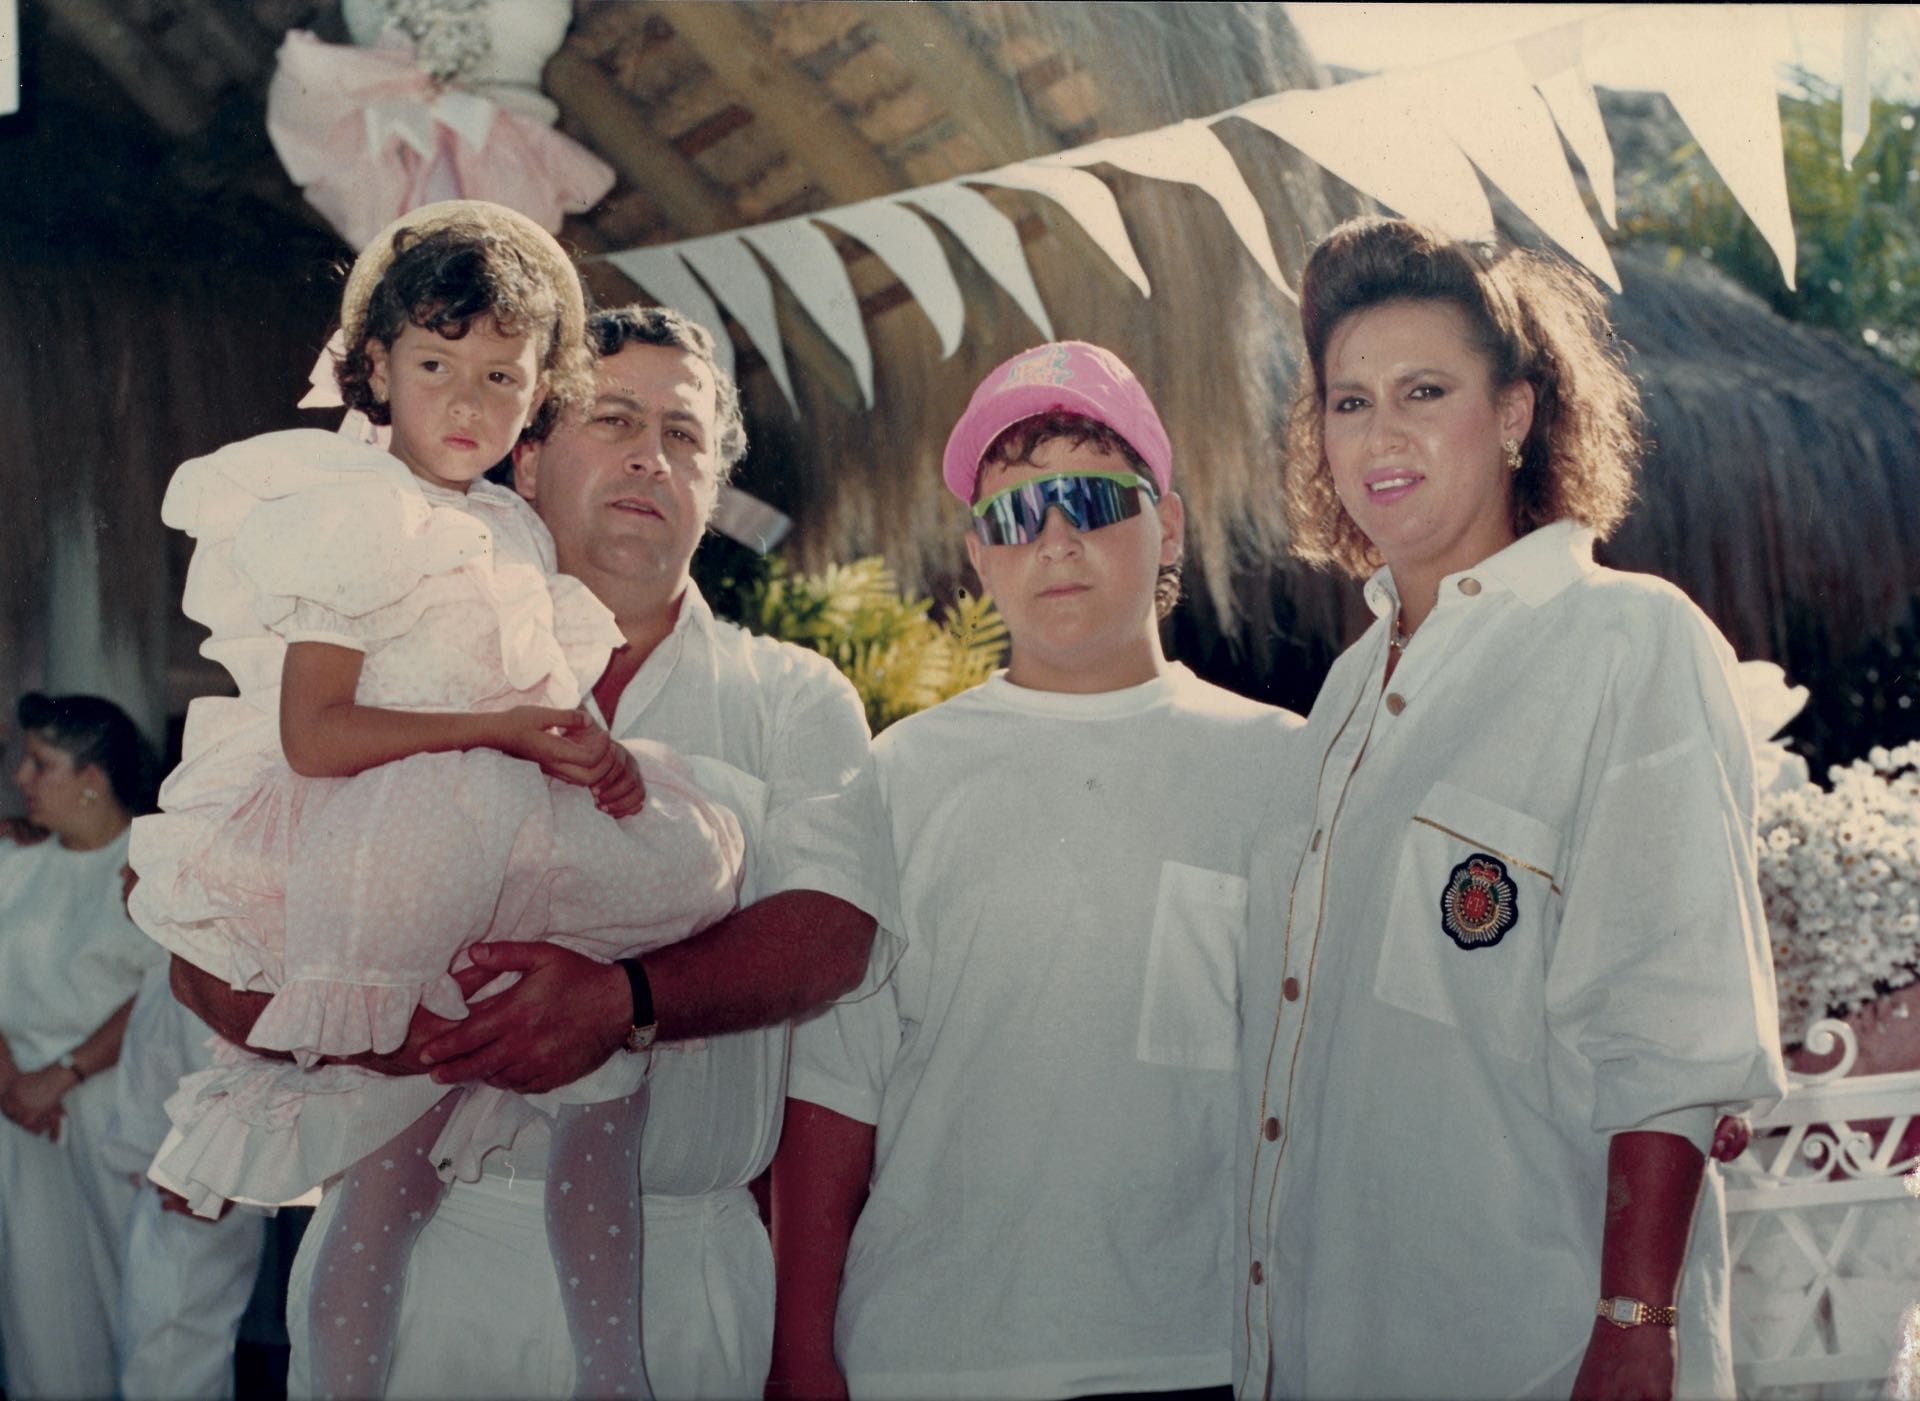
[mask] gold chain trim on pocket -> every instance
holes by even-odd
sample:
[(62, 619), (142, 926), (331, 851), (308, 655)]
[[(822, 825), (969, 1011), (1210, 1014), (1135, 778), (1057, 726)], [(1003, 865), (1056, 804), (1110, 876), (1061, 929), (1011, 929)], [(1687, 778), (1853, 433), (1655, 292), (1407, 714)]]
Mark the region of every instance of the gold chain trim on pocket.
[(1486, 852), (1513, 866), (1526, 870), (1547, 880), (1554, 895), (1564, 895), (1551, 873), (1524, 861), (1506, 852), (1475, 839), (1423, 816), (1416, 814), (1412, 820), (1441, 832), (1469, 846)]

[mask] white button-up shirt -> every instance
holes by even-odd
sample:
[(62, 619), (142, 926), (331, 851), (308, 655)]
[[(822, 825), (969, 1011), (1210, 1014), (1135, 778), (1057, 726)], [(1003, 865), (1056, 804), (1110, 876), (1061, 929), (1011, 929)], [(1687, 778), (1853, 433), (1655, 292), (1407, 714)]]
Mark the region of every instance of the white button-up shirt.
[[(1264, 869), (1256, 862), (1243, 1002), (1236, 1374), (1242, 1396), (1505, 1396), (1566, 1389), (1594, 1321), (1610, 1136), (1627, 1129), (1676, 1132), (1705, 1147), (1719, 1106), (1772, 1099), (1782, 1091), (1769, 947), (1754, 874), (1752, 762), (1726, 643), (1686, 598), (1664, 582), (1596, 567), (1590, 532), (1564, 521), (1538, 530), (1439, 587), (1438, 603), (1382, 686), (1397, 601), (1385, 570), (1366, 586), (1377, 624), (1336, 663), (1308, 720), (1299, 803), (1268, 831)], [(1709, 1192), (1683, 1286), (1704, 1301), (1720, 1223)], [(1682, 1322), (1682, 1369), (1709, 1350)]]
[[(891, 854), (872, 770), (864, 712), (855, 689), (827, 659), (801, 647), (754, 635), (715, 618), (699, 590), (689, 587), (675, 626), (627, 684), (608, 727), (615, 739), (645, 739), (667, 744), (689, 760), (704, 791), (736, 812), (748, 841), (741, 905), (787, 890), (810, 890), (832, 895), (884, 920), (894, 906)], [(656, 1050), (647, 1132), (643, 1135), (641, 1180), (648, 1195), (691, 1196), (748, 1184), (770, 1164), (783, 1112), (790, 1027), (783, 1025), (686, 1042), (664, 1043)], [(490, 1171), (516, 1176), (543, 1175), (546, 1145), (538, 1133), (524, 1135), (505, 1159), (489, 1159)]]

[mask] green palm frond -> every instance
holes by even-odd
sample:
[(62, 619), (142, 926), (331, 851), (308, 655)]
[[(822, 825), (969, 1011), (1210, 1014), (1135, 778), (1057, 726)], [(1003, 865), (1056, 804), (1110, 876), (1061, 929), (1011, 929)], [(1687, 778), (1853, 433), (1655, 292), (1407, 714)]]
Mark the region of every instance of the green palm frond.
[(962, 593), (944, 621), (933, 618), (931, 599), (902, 593), (891, 570), (881, 557), (865, 557), (811, 574), (795, 574), (779, 559), (769, 561), (761, 576), (742, 589), (737, 617), (750, 630), (806, 646), (828, 657), (848, 676), (861, 696), (873, 732), (984, 681), (1001, 661), (1008, 641), (1005, 624), (989, 601)]

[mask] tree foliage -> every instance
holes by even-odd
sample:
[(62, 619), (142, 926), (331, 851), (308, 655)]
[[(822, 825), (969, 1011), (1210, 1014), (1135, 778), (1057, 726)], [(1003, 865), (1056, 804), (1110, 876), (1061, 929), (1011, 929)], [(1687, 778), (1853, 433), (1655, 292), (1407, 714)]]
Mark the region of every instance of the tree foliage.
[(1675, 261), (1687, 253), (1710, 259), (1789, 319), (1838, 330), (1912, 372), (1920, 375), (1920, 132), (1912, 106), (1875, 100), (1866, 141), (1849, 172), (1840, 162), (1841, 103), (1834, 87), (1804, 71), (1797, 78), (1803, 96), (1782, 96), (1781, 120), (1787, 182), (1798, 249), (1796, 287), (1788, 288), (1774, 253), (1692, 140), (1620, 180), (1620, 241), (1664, 242)]
[(814, 574), (797, 574), (776, 557), (741, 582), (729, 612), (749, 630), (809, 647), (832, 660), (851, 680), (865, 705), (870, 727), (876, 733), (892, 723), (984, 681), (1003, 658), (1007, 636), (1005, 625), (989, 600), (961, 593), (942, 619), (933, 618), (931, 599), (902, 593), (887, 562), (877, 556), (829, 566)]

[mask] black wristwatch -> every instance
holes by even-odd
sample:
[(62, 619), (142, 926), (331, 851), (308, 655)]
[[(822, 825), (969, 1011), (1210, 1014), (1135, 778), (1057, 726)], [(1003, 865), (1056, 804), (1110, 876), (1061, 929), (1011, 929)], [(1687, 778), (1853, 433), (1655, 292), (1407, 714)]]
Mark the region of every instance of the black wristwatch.
[(653, 1043), (657, 1032), (657, 1023), (650, 983), (642, 962), (638, 957), (619, 960), (619, 965), (627, 976), (632, 996), (632, 1019), (623, 1047), (629, 1053), (645, 1052)]

